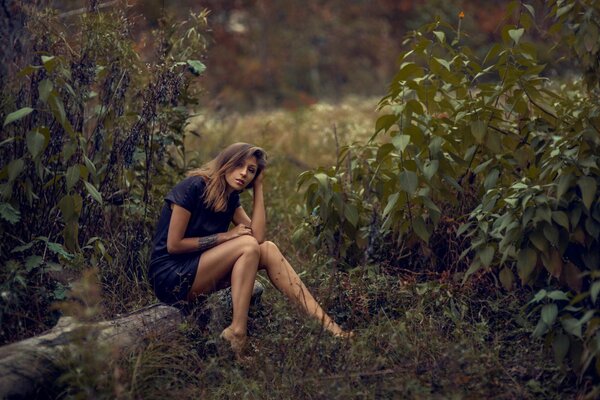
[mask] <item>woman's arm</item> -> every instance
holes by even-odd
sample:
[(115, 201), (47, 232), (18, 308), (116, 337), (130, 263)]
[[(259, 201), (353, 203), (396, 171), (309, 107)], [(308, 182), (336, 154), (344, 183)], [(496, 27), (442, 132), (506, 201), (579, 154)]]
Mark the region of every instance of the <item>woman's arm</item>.
[(180, 206), (173, 204), (167, 240), (167, 253), (174, 254), (188, 253), (197, 251), (206, 250), (227, 241), (243, 235), (252, 235), (252, 230), (243, 224), (240, 224), (230, 231), (203, 237), (196, 237), (184, 238), (185, 233), (191, 214), (188, 210)]
[(263, 243), (265, 239), (266, 227), (266, 218), (263, 193), (263, 180), (265, 171), (262, 171), (256, 178), (253, 185), (253, 205), (251, 223), (252, 235), (257, 239), (258, 243)]
[(256, 238), (259, 243), (263, 243), (265, 239), (266, 227), (266, 218), (263, 193), (263, 185), (262, 185), (264, 170), (257, 178), (254, 183), (253, 192), (253, 199), (252, 220), (241, 206), (237, 208), (234, 214), (233, 219), (234, 224), (238, 225), (241, 224), (251, 227), (251, 234)]

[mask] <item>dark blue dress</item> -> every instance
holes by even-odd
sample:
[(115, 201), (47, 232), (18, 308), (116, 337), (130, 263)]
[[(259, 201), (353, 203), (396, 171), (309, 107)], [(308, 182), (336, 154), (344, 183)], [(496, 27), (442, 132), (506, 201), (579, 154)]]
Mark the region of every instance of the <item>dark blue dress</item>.
[(186, 299), (195, 278), (201, 253), (200, 251), (181, 254), (169, 254), (167, 250), (167, 239), (169, 226), (172, 213), (171, 204), (176, 204), (191, 212), (191, 216), (184, 237), (203, 237), (227, 231), (236, 209), (240, 205), (238, 192), (233, 192), (228, 199), (227, 209), (223, 212), (216, 212), (207, 208), (203, 200), (206, 184), (203, 178), (196, 175), (185, 179), (176, 185), (166, 196), (153, 240), (153, 250), (150, 261), (149, 270), (149, 280), (158, 299), (165, 303), (172, 304)]

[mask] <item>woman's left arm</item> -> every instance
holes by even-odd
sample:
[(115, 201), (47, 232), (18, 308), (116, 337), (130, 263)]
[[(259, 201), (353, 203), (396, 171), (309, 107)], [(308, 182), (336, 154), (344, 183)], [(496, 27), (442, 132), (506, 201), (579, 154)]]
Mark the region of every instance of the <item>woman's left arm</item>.
[(252, 234), (259, 243), (263, 243), (265, 239), (266, 227), (266, 218), (263, 191), (263, 183), (264, 171), (262, 171), (260, 175), (255, 179), (253, 187), (253, 197), (252, 218), (250, 219), (243, 208), (241, 206), (236, 209), (233, 218), (233, 222), (237, 225), (241, 223), (251, 227)]

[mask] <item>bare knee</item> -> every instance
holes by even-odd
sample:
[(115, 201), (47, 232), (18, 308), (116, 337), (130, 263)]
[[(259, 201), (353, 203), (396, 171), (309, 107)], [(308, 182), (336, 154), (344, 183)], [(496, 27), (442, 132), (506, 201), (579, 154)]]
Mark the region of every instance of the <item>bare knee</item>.
[(270, 241), (264, 241), (260, 246), (260, 254), (261, 266), (265, 266), (268, 262), (276, 259), (277, 258), (282, 258), (281, 252), (276, 244)]
[(244, 235), (234, 239), (239, 242), (240, 249), (242, 250), (243, 254), (248, 255), (259, 257), (260, 253), (260, 247), (257, 240), (252, 236), (248, 235)]

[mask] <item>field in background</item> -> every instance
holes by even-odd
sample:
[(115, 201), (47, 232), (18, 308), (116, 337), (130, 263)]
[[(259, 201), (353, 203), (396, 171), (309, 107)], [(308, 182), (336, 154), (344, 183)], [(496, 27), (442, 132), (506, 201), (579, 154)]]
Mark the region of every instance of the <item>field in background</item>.
[(205, 160), (215, 155), (222, 148), (233, 142), (242, 141), (253, 143), (265, 148), (275, 163), (286, 160), (297, 167), (300, 171), (322, 165), (329, 165), (335, 161), (336, 139), (339, 146), (356, 141), (364, 141), (372, 135), (377, 114), (376, 108), (379, 98), (350, 97), (339, 103), (318, 103), (308, 107), (291, 110), (280, 109), (242, 114), (232, 113), (201, 113), (191, 119), (187, 127), (184, 141), (186, 150), (185, 154), (187, 163), (193, 165), (199, 160)]

